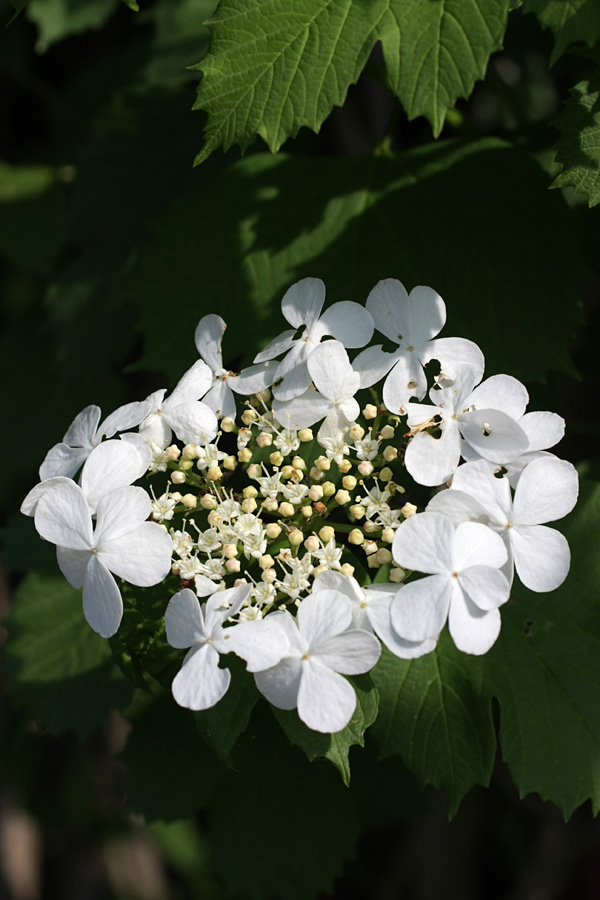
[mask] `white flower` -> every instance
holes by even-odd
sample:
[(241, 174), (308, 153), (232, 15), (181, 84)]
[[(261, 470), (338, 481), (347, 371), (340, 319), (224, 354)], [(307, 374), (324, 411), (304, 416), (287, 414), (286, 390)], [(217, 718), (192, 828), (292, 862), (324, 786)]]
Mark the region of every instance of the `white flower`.
[(360, 409), (354, 397), (360, 386), (360, 377), (353, 369), (343, 345), (337, 341), (326, 341), (315, 348), (309, 357), (307, 365), (310, 376), (317, 390), (309, 388), (299, 395), (290, 400), (275, 400), (272, 407), (274, 415), (283, 426), (299, 429), (311, 426), (327, 417), (331, 417), (334, 428), (341, 431), (358, 417)]
[(212, 371), (212, 384), (202, 401), (211, 408), (219, 418), (226, 417), (236, 418), (236, 405), (234, 392), (246, 395), (253, 394), (265, 389), (272, 383), (277, 363), (267, 362), (247, 368), (238, 376), (223, 367), (221, 346), (226, 324), (222, 318), (214, 313), (201, 318), (195, 332), (195, 342), (199, 354)]
[(151, 504), (152, 515), (152, 519), (157, 522), (168, 521), (172, 519), (174, 515), (174, 510), (177, 504), (176, 500), (169, 496), (168, 492), (165, 492), (157, 498), (154, 498)]
[(293, 482), (282, 485), (281, 492), (285, 499), (292, 504), (297, 505), (301, 503), (303, 499), (307, 496), (309, 489), (308, 485)]
[(507, 547), (508, 561), (504, 571), (511, 582), (515, 566), (520, 580), (530, 589), (537, 592), (552, 591), (566, 579), (570, 564), (570, 552), (567, 540), (561, 533), (551, 528), (545, 527), (545, 523), (555, 521), (567, 515), (574, 507), (578, 494), (578, 478), (576, 470), (570, 463), (550, 455), (530, 462), (524, 470), (518, 482), (513, 501), (508, 478), (496, 477), (484, 461), (469, 463), (459, 467), (454, 476), (451, 489), (437, 494), (429, 503), (428, 510), (434, 510), (450, 517), (454, 523), (476, 519), (483, 521), (500, 534)]
[(169, 397), (165, 399), (166, 389), (162, 389), (151, 394), (146, 400), (146, 415), (140, 425), (139, 432), (148, 440), (160, 447), (166, 447), (171, 442), (172, 430), (183, 443), (196, 444), (212, 440), (217, 435), (218, 425), (216, 415), (207, 405), (199, 400), (210, 388), (212, 381), (211, 370), (202, 360), (198, 360), (180, 380)]
[(210, 443), (202, 445), (196, 445), (195, 450), (197, 457), (197, 464), (198, 469), (203, 470), (218, 466), (221, 461), (227, 456), (226, 452), (220, 450), (216, 444)]
[[(284, 296), (281, 304), (284, 317), (293, 327), (269, 343), (254, 359), (255, 364), (271, 360), (283, 353), (287, 354), (277, 367), (273, 376), (273, 394), (280, 401), (290, 400), (304, 392), (309, 386), (311, 378), (307, 368), (307, 359), (325, 336), (330, 335), (349, 348), (364, 347), (373, 335), (373, 321), (370, 313), (357, 303), (345, 301), (335, 303), (321, 315), (325, 297), (325, 284), (318, 278), (305, 278), (291, 287)], [(297, 338), (296, 332), (303, 329)]]
[(507, 551), (500, 537), (485, 525), (467, 521), (455, 527), (449, 518), (434, 512), (425, 512), (406, 519), (396, 532), (392, 546), (393, 559), (403, 568), (427, 573), (428, 577), (402, 585), (391, 607), (391, 622), (397, 633), (409, 641), (437, 640), (447, 618), (451, 635), (457, 647), (466, 653), (480, 655), (488, 651), (498, 637), (501, 623), (498, 607), (509, 599), (509, 584), (499, 569), (507, 561)]
[(461, 452), (461, 436), (482, 457), (493, 462), (514, 459), (528, 449), (530, 439), (517, 422), (523, 414), (528, 401), (528, 395), (524, 386), (512, 376), (504, 375), (492, 376), (475, 388), (477, 374), (473, 370), (465, 369), (458, 376), (456, 382), (441, 382), (447, 386), (434, 385), (429, 396), (434, 406), (416, 403), (408, 404), (408, 424), (412, 427), (423, 427), (435, 417), (439, 419), (440, 436), (435, 438), (424, 430), (416, 434), (406, 448), (405, 465), (412, 477), (420, 484), (436, 486), (448, 480), (459, 463)]
[(389, 650), (398, 657), (408, 659), (416, 658), (430, 652), (434, 649), (436, 641), (430, 638), (414, 643), (401, 637), (393, 627), (390, 616), (391, 605), (398, 592), (404, 588), (395, 584), (375, 584), (362, 588), (353, 576), (345, 576), (338, 572), (329, 570), (320, 574), (314, 580), (312, 590), (313, 594), (323, 590), (335, 590), (347, 596), (352, 604), (352, 628), (359, 629), (376, 634)]
[(317, 436), (317, 443), (325, 449), (327, 458), (341, 465), (344, 455), (349, 455), (349, 447), (346, 441), (344, 430), (340, 430), (336, 421), (332, 417), (325, 419), (319, 430)]
[(74, 483), (58, 484), (46, 492), (38, 503), (35, 514), (35, 526), (42, 537), (57, 545), (57, 559), (60, 569), (73, 587), (83, 589), (83, 612), (90, 626), (103, 637), (111, 637), (118, 630), (123, 610), (121, 595), (113, 574), (135, 585), (145, 587), (159, 583), (169, 573), (171, 566), (172, 543), (169, 534), (158, 524), (146, 521), (150, 513), (150, 498), (141, 487), (125, 487), (112, 491), (98, 500), (96, 526), (94, 531), (90, 510), (83, 490)]
[(101, 411), (98, 406), (90, 405), (80, 412), (72, 422), (61, 443), (56, 444), (47, 454), (39, 470), (40, 479), (44, 480), (58, 476), (73, 477), (87, 458), (94, 447), (98, 446), (104, 438), (109, 438), (118, 432), (137, 426), (146, 415), (144, 403), (134, 402), (117, 409), (100, 424)]
[(368, 435), (360, 440), (356, 440), (353, 445), (358, 458), (362, 460), (373, 460), (379, 451), (380, 442), (370, 435)]
[(334, 539), (331, 539), (326, 545), (322, 545), (320, 549), (313, 551), (312, 555), (318, 559), (320, 564), (327, 566), (328, 569), (340, 569), (343, 547), (337, 547)]
[(261, 620), (223, 628), (224, 623), (239, 612), (251, 592), (248, 584), (214, 593), (202, 607), (191, 590), (184, 589), (173, 596), (169, 602), (165, 615), (167, 639), (171, 646), (180, 649), (190, 648), (180, 671), (172, 682), (172, 695), (180, 706), (199, 711), (213, 706), (226, 694), (231, 678), (229, 670), (219, 668), (219, 655), (234, 652), (246, 659), (251, 671), (256, 671), (255, 667), (270, 666), (280, 658), (285, 648), (285, 640), (271, 624), (267, 629), (261, 628)]
[(351, 685), (341, 675), (367, 672), (374, 666), (380, 656), (380, 645), (375, 636), (360, 630), (348, 630), (352, 620), (352, 609), (349, 599), (335, 590), (324, 590), (309, 596), (302, 602), (295, 619), (287, 612), (278, 613), (276, 621), (288, 639), (288, 648), (279, 663), (255, 674), (256, 686), (274, 706), (284, 709), (297, 708), (300, 719), (311, 729), (325, 733), (333, 733), (341, 730), (349, 723), (356, 706), (356, 695)]
[(393, 413), (406, 412), (411, 396), (421, 400), (426, 392), (427, 384), (423, 366), (432, 359), (438, 359), (445, 374), (454, 378), (459, 369), (467, 367), (472, 371), (475, 384), (481, 379), (484, 369), (484, 359), (481, 350), (471, 341), (460, 338), (433, 339), (445, 325), (446, 313), (444, 301), (431, 287), (417, 286), (408, 295), (401, 282), (395, 279), (383, 279), (371, 291), (367, 300), (367, 308), (373, 317), (376, 329), (398, 345), (398, 350), (391, 353), (383, 352), (381, 345), (371, 347), (361, 353), (354, 361), (355, 370), (361, 372), (361, 387), (370, 387), (390, 372), (383, 387), (383, 399), (386, 406)]

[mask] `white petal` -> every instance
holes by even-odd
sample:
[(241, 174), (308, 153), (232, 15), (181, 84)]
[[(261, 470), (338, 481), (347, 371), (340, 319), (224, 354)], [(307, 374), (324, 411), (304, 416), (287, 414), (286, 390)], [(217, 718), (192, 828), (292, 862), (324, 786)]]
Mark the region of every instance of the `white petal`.
[(333, 570), (328, 570), (319, 574), (314, 580), (312, 588), (313, 594), (323, 590), (334, 590), (347, 596), (354, 604), (360, 604), (363, 600), (363, 590), (359, 585), (355, 578), (344, 576), (341, 572)]
[(517, 574), (524, 585), (535, 592), (545, 592), (554, 590), (566, 579), (570, 565), (570, 550), (566, 538), (560, 532), (542, 525), (513, 527), (509, 532)]
[(197, 596), (203, 598), (211, 595), (218, 590), (219, 584), (200, 574), (195, 576), (194, 580), (195, 586), (195, 592)]
[(111, 492), (100, 499), (97, 512), (97, 523), (95, 533), (95, 546), (101, 546), (102, 542), (116, 539), (132, 531), (149, 517), (151, 510), (151, 501), (145, 490), (140, 487), (125, 486)]
[(331, 401), (310, 387), (302, 394), (290, 400), (283, 401), (275, 399), (272, 405), (273, 414), (277, 420), (284, 428), (293, 429), (299, 429), (309, 427), (322, 420), (327, 416), (334, 413), (335, 408)]
[(214, 706), (226, 693), (230, 683), (231, 675), (228, 669), (220, 669), (219, 664), (219, 653), (209, 644), (203, 644), (192, 649), (185, 659), (181, 670), (175, 677), (172, 683), (172, 694), (177, 703), (181, 706), (196, 711), (200, 711)]
[(96, 433), (101, 415), (101, 411), (99, 407), (95, 405), (90, 405), (80, 412), (72, 422), (63, 439), (64, 443), (72, 447), (81, 447), (90, 449), (95, 444)]
[(126, 443), (133, 445), (137, 450), (141, 457), (141, 465), (145, 474), (150, 464), (152, 457), (152, 451), (146, 438), (138, 432), (126, 432), (120, 435), (120, 440)]
[(391, 607), (398, 590), (393, 593), (383, 595), (376, 602), (370, 601), (366, 611), (373, 630), (392, 653), (400, 658), (409, 659), (417, 658), (430, 652), (435, 648), (436, 642), (435, 638), (416, 642), (403, 639), (394, 629), (391, 620)]
[(447, 575), (432, 575), (404, 585), (391, 606), (391, 621), (394, 629), (400, 637), (413, 642), (419, 642), (429, 639), (436, 640), (446, 620), (453, 592), (452, 578)]
[(118, 432), (126, 431), (140, 424), (147, 413), (146, 403), (136, 401), (120, 407), (108, 416), (99, 427), (96, 434), (96, 443), (105, 437), (110, 438)]
[(212, 410), (218, 418), (227, 416), (235, 419), (237, 410), (234, 396), (230, 386), (230, 379), (224, 380), (217, 380), (212, 387), (204, 397), (202, 402)]
[(396, 363), (387, 377), (383, 389), (383, 400), (388, 410), (395, 414), (405, 414), (408, 410), (408, 405), (410, 398), (422, 399), (425, 395), (427, 388), (427, 382), (421, 362), (414, 352), (403, 351)]
[(320, 338), (329, 334), (348, 348), (364, 347), (371, 339), (374, 329), (374, 325), (372, 317), (368, 311), (357, 303), (350, 301), (341, 301), (334, 304), (322, 314), (317, 324), (311, 332), (311, 336)]
[(497, 608), (509, 599), (510, 589), (507, 579), (498, 569), (484, 565), (480, 566), (474, 565), (459, 574), (458, 580), (459, 585), (477, 607), (483, 611)]
[(370, 387), (383, 378), (390, 370), (398, 358), (398, 351), (391, 353), (382, 350), (382, 345), (377, 345), (368, 347), (363, 351), (353, 360), (352, 364), (354, 371), (358, 372), (360, 376), (360, 384), (361, 388)]
[(323, 733), (334, 733), (343, 729), (349, 722), (356, 708), (356, 696), (353, 688), (342, 676), (332, 671), (317, 660), (306, 660), (303, 664), (302, 675), (299, 688), (297, 705), (299, 718), (311, 729)]
[(216, 435), (218, 430), (218, 423), (215, 414), (207, 405), (200, 401), (189, 401), (176, 406), (169, 404), (168, 408), (164, 410), (162, 418), (172, 427), (179, 439), (186, 443), (197, 444), (212, 440)]
[(459, 650), (474, 655), (481, 655), (487, 652), (495, 642), (500, 632), (501, 620), (498, 609), (492, 609), (488, 611), (482, 611), (464, 595), (462, 591), (458, 591), (453, 598), (449, 614), (449, 629), (454, 642)]
[(571, 463), (553, 456), (549, 456), (531, 462), (524, 470), (517, 485), (513, 506), (513, 523), (521, 525), (536, 525), (557, 520), (567, 515), (574, 507), (577, 500), (579, 487), (577, 471)]
[(321, 279), (305, 278), (291, 286), (284, 295), (281, 305), (283, 315), (290, 324), (296, 329), (305, 324), (308, 333), (311, 333), (320, 315), (325, 298), (325, 285)]
[(97, 555), (91, 554), (86, 569), (83, 587), (83, 608), (85, 617), (92, 629), (105, 638), (113, 636), (118, 629), (122, 617), (123, 607), (121, 595), (117, 585), (114, 579)]
[(53, 446), (48, 452), (39, 470), (39, 474), (42, 481), (55, 477), (61, 476), (72, 478), (83, 464), (87, 458), (90, 452), (90, 447), (77, 448), (73, 448), (64, 443), (60, 443)]
[(205, 620), (207, 633), (213, 637), (227, 619), (235, 616), (249, 597), (252, 584), (246, 583), (225, 590), (212, 593), (205, 605)]
[(128, 485), (144, 475), (148, 468), (147, 459), (143, 459), (136, 446), (128, 441), (116, 440), (108, 440), (100, 444), (92, 450), (82, 470), (80, 484), (92, 513), (96, 510), (99, 500), (106, 494), (114, 490)]
[(229, 642), (229, 649), (247, 662), (247, 671), (256, 672), (270, 668), (280, 662), (290, 647), (284, 630), (278, 621), (279, 617), (276, 613), (272, 613), (263, 619), (249, 622), (244, 622), (224, 630), (222, 641), (223, 645)]
[(363, 630), (353, 629), (342, 632), (319, 644), (310, 654), (311, 659), (318, 660), (324, 665), (333, 670), (342, 674), (358, 674), (370, 671), (379, 658), (381, 650), (380, 643), (374, 635)]
[(223, 368), (221, 347), (224, 333), (227, 326), (225, 322), (219, 315), (214, 314), (210, 314), (201, 318), (196, 328), (194, 338), (197, 350), (204, 361), (214, 372), (218, 372)]
[(411, 344), (422, 346), (435, 337), (444, 326), (446, 319), (446, 309), (444, 301), (434, 289), (426, 286), (417, 286), (411, 290), (408, 299), (409, 322), (407, 332), (405, 336), (405, 345), (409, 340)]
[(33, 516), (40, 500), (44, 493), (51, 488), (59, 484), (66, 484), (73, 483), (70, 478), (61, 476), (55, 476), (47, 479), (39, 483), (29, 492), (23, 501), (20, 508), (20, 512), (28, 516)]
[(479, 347), (472, 341), (461, 338), (442, 338), (430, 341), (425, 348), (421, 358), (424, 363), (436, 358), (440, 363), (441, 371), (448, 377), (454, 379), (460, 376), (461, 371), (466, 367), (472, 369), (474, 382), (476, 385), (483, 375), (485, 362), (483, 354)]
[(230, 376), (227, 380), (229, 387), (235, 392), (244, 395), (248, 395), (260, 392), (272, 385), (278, 364), (275, 360), (269, 360), (256, 365), (250, 366), (242, 370), (238, 376)]
[(563, 438), (565, 430), (565, 420), (556, 413), (545, 411), (537, 411), (525, 414), (519, 421), (519, 425), (523, 428), (529, 439), (529, 451), (544, 450), (554, 446)]
[(278, 708), (291, 710), (297, 706), (298, 695), (302, 670), (302, 660), (297, 657), (285, 657), (280, 663), (268, 669), (255, 673), (254, 677), (258, 690), (265, 696), (268, 701)]
[(159, 524), (151, 522), (144, 522), (135, 530), (112, 541), (104, 541), (97, 554), (111, 572), (136, 586), (147, 587), (160, 583), (169, 573), (171, 569), (172, 543), (170, 536)]
[(477, 521), (488, 525), (489, 517), (485, 508), (475, 498), (460, 490), (455, 490), (453, 485), (452, 490), (443, 490), (434, 495), (426, 507), (426, 512), (436, 512), (447, 516), (455, 526), (463, 522)]
[(528, 446), (528, 439), (525, 433), (514, 419), (500, 410), (489, 408), (475, 410), (461, 415), (459, 427), (463, 437), (483, 458), (500, 463), (511, 460), (527, 450)]
[(452, 552), (455, 530), (453, 523), (446, 517), (434, 512), (425, 512), (412, 516), (404, 521), (396, 531), (391, 549), (394, 560), (404, 568), (429, 574), (447, 573), (451, 571), (453, 566)]
[(167, 640), (170, 645), (178, 649), (188, 648), (207, 639), (201, 607), (195, 594), (189, 589), (185, 588), (171, 597), (165, 612), (165, 623)]
[(56, 547), (57, 558), (57, 562), (62, 573), (70, 584), (76, 589), (80, 589), (83, 585), (88, 563), (93, 555), (89, 549), (85, 550), (72, 550), (61, 547)]
[(451, 491), (457, 490), (468, 494), (480, 503), (490, 517), (490, 521), (503, 528), (512, 515), (512, 502), (510, 485), (507, 479), (495, 477), (488, 461), (479, 460), (462, 465), (458, 468), (453, 477)]
[(369, 293), (366, 304), (368, 310), (373, 318), (376, 329), (398, 345), (402, 342), (409, 326), (407, 311), (408, 307), (408, 295), (402, 283), (396, 279), (388, 278), (380, 281)]
[(82, 490), (73, 481), (57, 485), (44, 493), (35, 510), (35, 526), (41, 536), (47, 540), (62, 547), (75, 550), (90, 550), (93, 545), (91, 514)]
[(407, 424), (411, 427), (422, 425), (436, 417), (443, 419), (447, 418), (444, 413), (444, 410), (440, 407), (429, 404), (423, 404), (412, 401), (408, 404), (406, 412), (407, 414)]
[(299, 340), (293, 344), (292, 348), (278, 366), (274, 374), (273, 387), (273, 394), (277, 399), (282, 401), (289, 400), (301, 394), (309, 387), (311, 378), (306, 363), (316, 345), (307, 341)]
[(303, 641), (310, 650), (315, 650), (323, 643), (346, 629), (350, 624), (352, 616), (351, 604), (347, 597), (333, 590), (326, 590), (310, 595), (303, 600), (297, 614), (298, 627)]
[(327, 341), (320, 344), (310, 355), (307, 362), (309, 372), (317, 390), (327, 398), (333, 400), (343, 400), (353, 397), (360, 387), (360, 376), (354, 372), (345, 349), (339, 341)]
[(139, 432), (147, 441), (150, 441), (161, 449), (167, 447), (171, 441), (172, 435), (172, 429), (162, 412), (152, 412), (140, 423)]
[(203, 360), (197, 360), (188, 371), (184, 374), (167, 400), (163, 402), (163, 409), (176, 406), (200, 399), (210, 389), (213, 379), (213, 375), (211, 370)]
[(489, 566), (495, 568), (499, 568), (507, 562), (507, 550), (501, 537), (489, 527), (484, 524), (472, 522), (465, 522), (458, 525), (454, 535), (452, 554), (453, 562), (456, 571), (462, 572), (472, 566)]
[(453, 420), (440, 423), (441, 433), (439, 437), (435, 438), (425, 432), (418, 433), (407, 446), (405, 456), (405, 464), (408, 471), (417, 483), (433, 487), (445, 483), (452, 475), (460, 462), (460, 436), (457, 425)]
[(520, 419), (524, 413), (529, 400), (529, 396), (525, 386), (514, 377), (502, 374), (489, 377), (474, 390), (468, 399), (468, 406), (474, 405), (476, 409), (491, 409), (500, 410), (513, 419)]
[(254, 358), (254, 363), (260, 364), (265, 362), (273, 360), (278, 356), (285, 352), (289, 351), (295, 342), (294, 337), (296, 329), (292, 329), (284, 332), (267, 344)]

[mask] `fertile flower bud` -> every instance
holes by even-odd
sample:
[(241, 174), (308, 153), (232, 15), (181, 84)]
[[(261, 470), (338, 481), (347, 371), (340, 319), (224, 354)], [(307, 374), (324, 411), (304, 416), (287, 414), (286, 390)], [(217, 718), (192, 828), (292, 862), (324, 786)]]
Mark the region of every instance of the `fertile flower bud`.
[(181, 453), (180, 449), (175, 445), (170, 445), (166, 450), (166, 455), (168, 460), (173, 461), (177, 461)]
[(363, 530), (367, 533), (371, 534), (379, 531), (381, 526), (369, 520), (365, 522), (363, 526)]
[(233, 586), (236, 587), (243, 585), (248, 583), (246, 578), (241, 577), (243, 578), (236, 579)]
[(379, 434), (380, 438), (385, 440), (394, 438), (395, 433), (395, 429), (387, 423), (381, 430)]
[(282, 528), (276, 523), (268, 523), (265, 528), (266, 534), (268, 539), (274, 540), (280, 536)]
[(222, 549), (224, 555), (228, 560), (237, 556), (238, 552), (236, 544), (230, 543), (224, 545)]
[(314, 465), (310, 470), (309, 474), (311, 479), (318, 482), (322, 480), (325, 474)]
[(348, 539), (351, 544), (358, 545), (362, 544), (365, 541), (363, 532), (359, 529), (355, 528), (348, 534)]
[(180, 502), (182, 498), (182, 496), (180, 492), (176, 491), (170, 493), (170, 497), (171, 499), (177, 501), (175, 502)]
[(208, 479), (214, 481), (222, 479), (222, 471), (219, 466), (212, 466), (207, 470), (207, 475)]
[(249, 426), (256, 420), (258, 416), (256, 410), (252, 409), (248, 409), (242, 414), (241, 418), (245, 426)]
[(280, 504), (279, 509), (279, 513), (285, 517), (294, 515), (295, 510), (294, 506), (290, 503), (285, 501)]
[(340, 505), (344, 505), (350, 502), (352, 498), (349, 492), (345, 490), (341, 489), (336, 492), (335, 497), (335, 501)]
[(298, 431), (298, 437), (301, 442), (309, 442), (313, 440), (313, 431), (309, 428), (303, 428)]
[(182, 459), (191, 460), (196, 459), (197, 455), (195, 446), (191, 444), (184, 445), (181, 455)]
[[(249, 466), (246, 473), (248, 477), (253, 480), (262, 476), (262, 470), (259, 464), (255, 463)], [(253, 495), (256, 496), (256, 494)]]
[(179, 468), (184, 471), (187, 471), (193, 468), (193, 464), (192, 460), (184, 459), (179, 463)]
[(241, 568), (240, 560), (233, 558), (229, 558), (225, 564), (225, 569), (226, 567), (227, 572), (231, 574), (239, 572)]
[(281, 452), (278, 450), (270, 454), (269, 458), (272, 465), (275, 466), (281, 466), (282, 462), (283, 462), (284, 458)]
[(390, 581), (396, 583), (401, 583), (404, 579), (406, 575), (405, 571), (401, 567), (391, 568), (389, 575)]
[(195, 508), (197, 500), (196, 496), (190, 493), (188, 493), (181, 498), (182, 503), (185, 507), (190, 509)]
[(406, 502), (400, 511), (402, 515), (406, 518), (408, 518), (416, 514), (417, 510), (417, 506), (409, 502)]
[(390, 462), (396, 459), (398, 455), (398, 449), (390, 445), (385, 448), (383, 452), (383, 456), (386, 462)]
[(172, 483), (177, 484), (183, 484), (186, 480), (186, 476), (185, 472), (178, 471), (174, 471), (171, 475), (171, 479)]
[(298, 529), (293, 529), (288, 535), (288, 540), (292, 546), (297, 546), (302, 543), (303, 539), (303, 533)]
[(363, 410), (363, 416), (368, 420), (376, 418), (377, 414), (377, 407), (372, 404), (367, 404)]
[(244, 448), (238, 451), (237, 455), (239, 462), (244, 463), (248, 463), (252, 458), (252, 452), (248, 448)]
[(267, 554), (258, 559), (258, 563), (260, 568), (264, 570), (270, 568), (274, 566), (274, 558), (269, 554)]
[(334, 483), (330, 481), (327, 481), (322, 484), (323, 491), (323, 495), (325, 498), (330, 497), (334, 495), (337, 489)]
[(303, 479), (303, 473), (300, 469), (294, 468), (292, 470), (291, 476), (291, 480), (297, 483), (301, 482)]
[(321, 456), (315, 460), (315, 464), (318, 469), (322, 471), (328, 471), (331, 466), (331, 461), (327, 457)]
[(252, 513), (256, 510), (258, 505), (256, 500), (252, 497), (244, 499), (241, 504), (242, 508), (245, 513)]
[[(200, 500), (200, 505), (205, 509), (210, 510), (214, 510), (218, 504), (216, 499), (213, 495), (209, 494), (204, 494)], [(188, 496), (194, 496), (192, 495), (185, 495)]]
[(321, 528), (319, 532), (319, 536), (326, 545), (330, 541), (335, 539), (335, 531), (333, 527), (326, 525)]
[(303, 471), (306, 470), (306, 463), (303, 458), (299, 456), (295, 456), (292, 460), (292, 466), (294, 469)]
[(377, 559), (380, 565), (385, 565), (391, 563), (393, 558), (391, 552), (386, 548), (380, 548), (376, 554)]
[(300, 511), (303, 517), (307, 520), (311, 518), (313, 514), (312, 506), (308, 505), (303, 505), (305, 506), (302, 506)]
[(271, 584), (277, 579), (277, 571), (273, 568), (266, 568), (261, 575), (261, 579), (264, 583)]
[(360, 504), (356, 504), (349, 508), (350, 515), (355, 519), (359, 520), (365, 516), (366, 511), (364, 507)]
[(365, 430), (360, 424), (354, 423), (348, 430), (349, 437), (353, 440), (360, 440), (364, 436)]
[(236, 425), (234, 419), (230, 417), (225, 417), (221, 420), (221, 424), (220, 426), (222, 431), (226, 433), (230, 433), (236, 430)]
[(313, 553), (321, 547), (320, 542), (316, 535), (311, 535), (305, 540), (304, 545), (308, 552)]
[(389, 527), (382, 530), (381, 538), (384, 542), (388, 543), (392, 543), (395, 533), (394, 529)]
[(260, 391), (255, 394), (253, 399), (255, 400), (257, 404), (262, 405), (262, 403), (268, 404), (271, 399), (272, 395), (270, 390), (268, 387)]
[(323, 489), (321, 485), (313, 485), (308, 492), (308, 496), (311, 501), (317, 501), (322, 499), (323, 495)]
[(272, 513), (277, 511), (279, 506), (278, 502), (276, 498), (266, 498), (261, 505), (266, 511)]
[(346, 563), (341, 566), (340, 571), (345, 577), (351, 577), (354, 573), (355, 567), (348, 563)]
[(294, 470), (292, 466), (288, 464), (284, 466), (281, 470), (281, 476), (283, 480), (288, 480), (293, 476)]
[(221, 465), (228, 471), (234, 471), (237, 465), (237, 461), (234, 455), (228, 455), (221, 461)]
[(393, 477), (393, 472), (389, 467), (385, 467), (380, 470), (379, 477), (384, 483), (391, 481)]
[(368, 460), (363, 460), (358, 466), (358, 471), (362, 476), (367, 477), (371, 475), (374, 470), (373, 464)]
[(324, 572), (328, 570), (328, 566), (325, 564), (321, 564), (315, 568), (313, 572), (313, 577), (316, 577)]
[(338, 468), (340, 473), (344, 474), (348, 472), (352, 467), (352, 462), (348, 459), (344, 459), (338, 464)]
[(355, 489), (357, 484), (357, 480), (354, 476), (350, 475), (346, 475), (342, 480), (342, 484), (344, 489), (351, 491)]
[(244, 488), (242, 493), (243, 493), (244, 498), (248, 499), (249, 498), (256, 498), (258, 495), (258, 490), (253, 486), (251, 485)]
[(261, 432), (258, 436), (256, 440), (259, 447), (262, 448), (272, 445), (273, 441), (272, 435), (266, 432)]
[(363, 546), (363, 548), (368, 556), (369, 555), (376, 553), (378, 549), (378, 544), (374, 541), (366, 541)]
[(367, 564), (369, 568), (380, 568), (381, 564), (378, 559), (376, 553), (375, 553), (368, 556), (367, 560)]

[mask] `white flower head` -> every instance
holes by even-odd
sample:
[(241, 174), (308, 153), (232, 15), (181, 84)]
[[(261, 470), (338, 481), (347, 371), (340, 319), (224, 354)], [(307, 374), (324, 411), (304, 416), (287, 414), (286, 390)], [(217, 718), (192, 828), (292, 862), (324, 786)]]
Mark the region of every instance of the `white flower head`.
[(276, 623), (286, 636), (289, 645), (280, 663), (255, 674), (255, 680), (259, 690), (275, 706), (282, 709), (297, 708), (300, 719), (311, 729), (325, 733), (334, 733), (344, 728), (349, 722), (356, 707), (356, 695), (350, 683), (341, 676), (366, 672), (374, 666), (380, 655), (380, 643), (374, 635), (361, 630), (348, 630), (352, 620), (352, 607), (348, 598), (335, 590), (324, 590), (303, 599), (295, 619), (287, 612), (278, 613)]
[(278, 365), (273, 374), (273, 394), (279, 401), (288, 401), (304, 393), (309, 386), (311, 378), (307, 365), (308, 358), (326, 335), (330, 335), (348, 348), (364, 347), (373, 335), (373, 320), (369, 312), (355, 302), (343, 301), (334, 304), (321, 315), (325, 297), (325, 284), (318, 278), (305, 278), (290, 287), (282, 299), (282, 311), (285, 318), (293, 327), (269, 343), (254, 359), (255, 364), (270, 360), (286, 352), (285, 357)]
[(392, 546), (393, 559), (404, 568), (426, 573), (427, 577), (405, 584), (398, 593), (391, 608), (392, 625), (398, 634), (410, 641), (437, 640), (447, 618), (451, 635), (457, 647), (466, 653), (480, 655), (488, 651), (498, 637), (501, 623), (498, 607), (509, 599), (509, 583), (499, 569), (507, 561), (507, 551), (499, 535), (481, 523), (465, 522), (455, 527), (449, 518), (434, 512), (425, 512), (407, 518), (396, 532)]

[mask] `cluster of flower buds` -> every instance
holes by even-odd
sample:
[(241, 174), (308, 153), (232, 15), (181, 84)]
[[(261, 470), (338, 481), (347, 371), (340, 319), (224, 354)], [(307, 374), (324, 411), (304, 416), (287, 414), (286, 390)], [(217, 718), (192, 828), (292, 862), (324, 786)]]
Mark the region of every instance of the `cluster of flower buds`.
[[(306, 278), (289, 288), (282, 301), (282, 313), (291, 327), (262, 350), (249, 368), (236, 375), (223, 367), (221, 346), (226, 324), (217, 314), (202, 317), (194, 335), (200, 357), (167, 397), (165, 389), (119, 409), (100, 424), (100, 409), (90, 405), (78, 415), (61, 442), (49, 451), (40, 469), (40, 481), (21, 505), (43, 538), (56, 544), (58, 565), (72, 586), (83, 589), (83, 612), (92, 628), (106, 638), (118, 632), (124, 606), (116, 577), (141, 588), (165, 582), (165, 626), (168, 643), (188, 652), (171, 688), (178, 704), (197, 711), (215, 705), (229, 688), (230, 672), (219, 665), (220, 655), (233, 652), (246, 661), (260, 691), (276, 708), (293, 709), (311, 729), (328, 733), (344, 729), (353, 715), (357, 698), (345, 675), (369, 672), (378, 661), (382, 643), (395, 655), (408, 660), (433, 651), (446, 621), (456, 646), (466, 653), (484, 654), (501, 631), (500, 608), (509, 598), (514, 571), (532, 591), (553, 591), (567, 576), (570, 559), (566, 538), (545, 525), (566, 515), (575, 505), (579, 485), (574, 467), (547, 451), (563, 437), (564, 421), (553, 412), (526, 412), (528, 393), (512, 375), (495, 375), (483, 381), (484, 355), (473, 342), (460, 338), (437, 338), (447, 317), (444, 302), (431, 287), (415, 287), (409, 295), (395, 278), (378, 282), (363, 307), (353, 302), (336, 302), (323, 312), (326, 291), (320, 279)], [(410, 499), (414, 483), (438, 489), (422, 512)], [(376, 329), (387, 343), (369, 345)], [(361, 350), (351, 361), (348, 350)]]

